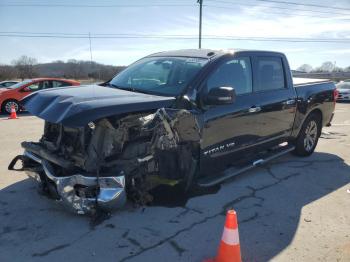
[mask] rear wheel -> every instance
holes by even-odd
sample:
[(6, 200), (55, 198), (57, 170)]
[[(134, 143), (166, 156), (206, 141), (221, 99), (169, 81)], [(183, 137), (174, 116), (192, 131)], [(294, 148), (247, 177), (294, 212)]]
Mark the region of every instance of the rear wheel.
[(11, 112), (12, 107), (14, 107), (15, 111), (18, 112), (20, 108), (18, 101), (14, 100), (8, 100), (6, 101), (5, 101), (2, 107), (2, 112), (10, 114)]
[(318, 142), (319, 137), (321, 133), (321, 119), (320, 115), (316, 114), (311, 114), (305, 121), (295, 142), (295, 147), (296, 147), (293, 153), (299, 156), (307, 156), (311, 155), (314, 151)]

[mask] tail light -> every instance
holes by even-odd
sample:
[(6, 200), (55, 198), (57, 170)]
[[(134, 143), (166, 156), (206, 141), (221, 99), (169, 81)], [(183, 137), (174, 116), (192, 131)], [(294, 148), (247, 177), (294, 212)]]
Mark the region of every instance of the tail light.
[(335, 89), (333, 92), (334, 101), (336, 101), (338, 99), (339, 95), (339, 90)]

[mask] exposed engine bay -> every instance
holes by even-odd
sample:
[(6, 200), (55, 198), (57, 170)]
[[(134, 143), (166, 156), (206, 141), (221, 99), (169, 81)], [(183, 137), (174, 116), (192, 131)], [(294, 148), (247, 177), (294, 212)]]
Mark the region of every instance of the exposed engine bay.
[[(107, 210), (112, 210), (123, 206), (127, 198), (139, 205), (143, 205), (152, 201), (152, 196), (148, 191), (161, 184), (172, 184), (183, 183), (185, 188), (191, 184), (197, 165), (199, 152), (200, 130), (196, 117), (193, 113), (187, 110), (166, 109), (162, 108), (155, 111), (120, 115), (99, 119), (83, 127), (69, 127), (46, 121), (43, 135), (39, 142), (23, 142), (22, 146), (25, 150), (24, 154), (16, 157), (10, 164), (9, 169), (22, 171), (26, 171), (29, 175), (39, 181), (42, 189), (51, 197), (62, 202), (73, 211), (80, 214), (88, 214), (94, 212), (97, 206)], [(17, 160), (22, 160), (23, 168), (15, 169)]]

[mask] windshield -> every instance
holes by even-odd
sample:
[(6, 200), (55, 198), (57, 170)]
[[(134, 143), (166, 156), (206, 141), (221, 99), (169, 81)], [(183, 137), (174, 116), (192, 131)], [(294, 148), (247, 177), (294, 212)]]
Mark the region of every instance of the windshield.
[(25, 80), (23, 81), (18, 83), (11, 86), (5, 87), (8, 89), (14, 89), (22, 86), (31, 82), (33, 81), (31, 80)]
[(131, 65), (112, 79), (109, 84), (114, 87), (141, 92), (169, 96), (174, 96), (179, 95), (200, 70), (208, 61), (208, 59), (197, 58), (171, 57), (151, 57), (142, 59)]

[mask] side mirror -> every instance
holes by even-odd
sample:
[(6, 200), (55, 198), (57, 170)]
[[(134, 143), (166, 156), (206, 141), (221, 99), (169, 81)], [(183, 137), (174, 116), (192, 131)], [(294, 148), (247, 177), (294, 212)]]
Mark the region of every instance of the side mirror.
[(220, 105), (231, 104), (235, 102), (236, 96), (235, 89), (232, 87), (219, 87), (215, 88), (212, 88), (208, 93), (205, 100), (205, 104), (210, 105)]

